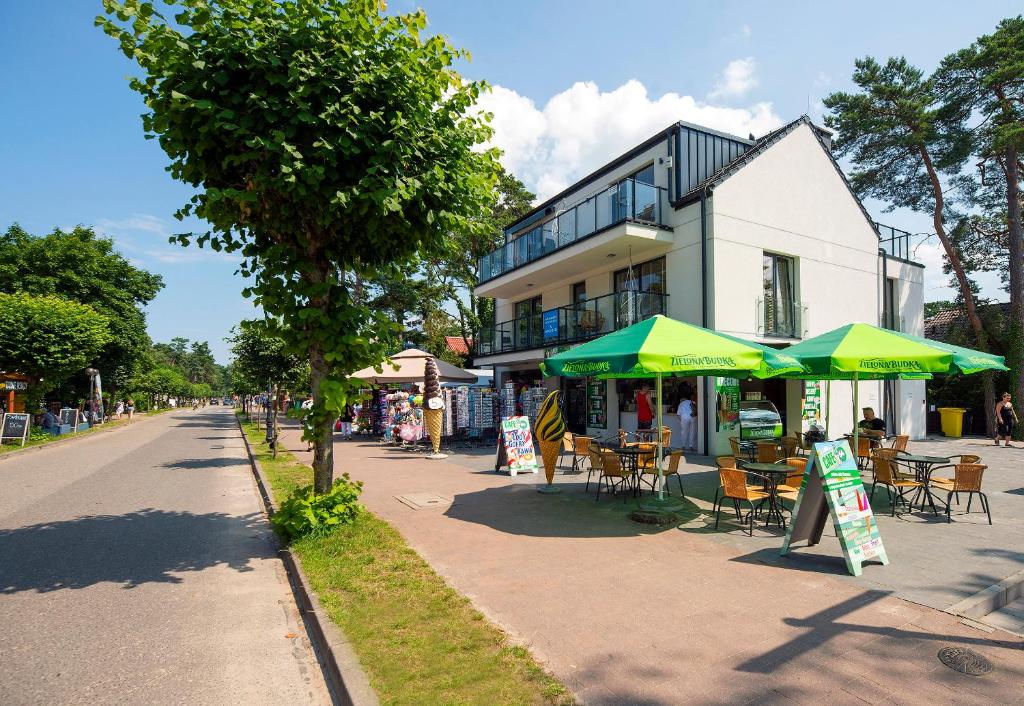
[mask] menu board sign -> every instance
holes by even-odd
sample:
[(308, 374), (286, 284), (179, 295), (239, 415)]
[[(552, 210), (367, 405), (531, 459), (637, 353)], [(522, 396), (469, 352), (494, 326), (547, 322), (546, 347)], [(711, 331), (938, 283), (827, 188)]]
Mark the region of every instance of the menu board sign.
[(866, 492), (848, 442), (844, 441), (816, 443), (808, 462), (781, 554), (788, 553), (792, 542), (807, 540), (810, 546), (820, 541), (826, 518), (830, 514), (850, 574), (861, 576), (863, 562), (875, 558), (885, 566), (888, 561)]
[(73, 431), (77, 431), (78, 422), (79, 416), (77, 408), (61, 408), (59, 417), (61, 425), (65, 425), (70, 426)]
[(739, 420), (740, 387), (738, 378), (715, 378), (717, 415), (716, 416), (716, 431), (731, 431), (735, 430)]
[(0, 443), (4, 440), (11, 439), (20, 440), (23, 447), (27, 438), (30, 424), (30, 415), (26, 413), (5, 413), (0, 424)]
[(512, 477), (519, 472), (538, 472), (538, 464), (533, 442), (529, 419), (527, 416), (502, 417), (501, 426), (502, 435), (498, 466), (503, 465), (501, 461), (502, 449)]

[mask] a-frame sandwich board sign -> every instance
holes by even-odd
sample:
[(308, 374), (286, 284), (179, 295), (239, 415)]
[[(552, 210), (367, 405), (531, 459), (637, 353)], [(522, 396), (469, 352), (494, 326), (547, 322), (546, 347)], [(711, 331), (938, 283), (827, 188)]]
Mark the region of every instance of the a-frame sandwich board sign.
[(794, 542), (807, 541), (809, 546), (819, 543), (827, 517), (831, 516), (849, 572), (855, 576), (861, 576), (863, 563), (873, 558), (886, 565), (888, 560), (859, 471), (847, 441), (842, 441), (816, 443), (807, 464), (781, 554), (786, 555)]

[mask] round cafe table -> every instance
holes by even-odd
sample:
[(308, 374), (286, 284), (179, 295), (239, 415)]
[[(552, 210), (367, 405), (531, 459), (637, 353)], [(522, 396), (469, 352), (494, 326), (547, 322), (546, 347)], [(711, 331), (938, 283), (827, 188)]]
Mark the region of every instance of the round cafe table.
[(923, 485), (916, 493), (911, 502), (911, 508), (923, 491), (922, 510), (925, 508), (923, 502), (926, 498), (934, 513), (937, 514), (934, 497), (930, 490), (930, 478), (932, 466), (949, 464), (950, 459), (946, 457), (910, 454), (905, 452), (897, 454), (896, 460), (912, 464), (915, 472), (915, 480)]
[(797, 468), (790, 465), (774, 463), (744, 463), (742, 470), (748, 470), (763, 474), (766, 480), (766, 490), (768, 494), (768, 510), (766, 518), (766, 528), (774, 517), (781, 528), (785, 529), (786, 524), (783, 512), (785, 508), (778, 498), (777, 489), (780, 482), (784, 480), (789, 473), (795, 472)]

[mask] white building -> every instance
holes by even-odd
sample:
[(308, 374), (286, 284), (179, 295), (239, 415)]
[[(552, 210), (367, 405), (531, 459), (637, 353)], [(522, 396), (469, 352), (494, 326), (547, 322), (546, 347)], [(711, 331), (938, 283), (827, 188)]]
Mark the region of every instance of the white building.
[[(495, 298), (496, 325), (483, 333), (474, 366), (494, 368), (497, 385), (510, 380), (527, 385), (542, 378), (538, 365), (547, 355), (658, 313), (779, 348), (857, 320), (923, 335), (923, 266), (910, 259), (908, 234), (874, 223), (831, 156), (829, 134), (803, 117), (759, 139), (745, 139), (679, 122), (539, 205), (506, 230), (506, 245), (482, 259), (477, 295)], [(567, 421), (574, 431), (604, 437), (635, 428), (634, 381), (587, 381), (549, 377), (543, 384), (565, 391)], [(924, 382), (861, 382), (860, 401), (886, 419), (892, 431), (918, 437), (925, 435)], [(726, 453), (734, 427), (721, 428), (717, 405), (720, 380), (695, 378), (667, 383), (665, 415), (678, 434), (674, 411), (679, 395), (695, 391), (698, 398), (698, 447), (706, 453)], [(751, 381), (740, 383), (743, 399), (770, 399), (782, 414), (786, 431), (800, 431), (805, 382), (793, 380)], [(850, 383), (831, 384), (830, 431), (833, 437), (852, 428)]]

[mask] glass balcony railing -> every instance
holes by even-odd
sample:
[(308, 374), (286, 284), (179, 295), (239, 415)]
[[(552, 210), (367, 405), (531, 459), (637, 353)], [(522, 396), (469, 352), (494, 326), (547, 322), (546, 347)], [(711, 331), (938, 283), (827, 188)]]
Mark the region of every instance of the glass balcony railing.
[(917, 261), (911, 244), (912, 233), (876, 222), (875, 226), (880, 237), (879, 246), (887, 255), (909, 261)]
[(481, 331), (478, 356), (560, 346), (583, 341), (621, 329), (655, 315), (666, 313), (668, 294), (629, 291), (606, 295), (586, 300), (579, 303), (500, 323)]
[(635, 221), (663, 225), (667, 202), (665, 189), (628, 178), (612, 185), (600, 193), (564, 210), (551, 219), (537, 226), (479, 259), (479, 283), (483, 283), (574, 243), (612, 225), (626, 221)]

